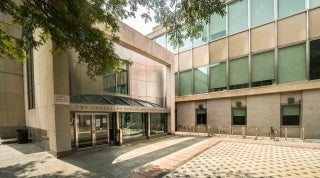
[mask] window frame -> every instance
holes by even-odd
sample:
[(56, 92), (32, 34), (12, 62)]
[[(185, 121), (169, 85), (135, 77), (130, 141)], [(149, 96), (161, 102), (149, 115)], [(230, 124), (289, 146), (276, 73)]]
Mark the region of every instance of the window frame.
[[(231, 117), (231, 122), (232, 126), (247, 126), (247, 107), (234, 107), (231, 109), (232, 119)], [(236, 110), (237, 109), (241, 109), (245, 110), (244, 123), (245, 124), (235, 124), (234, 119), (235, 119), (234, 116), (235, 118), (234, 114), (234, 110)]]
[[(301, 125), (301, 105), (300, 103), (297, 103), (293, 104), (289, 104), (281, 105), (281, 119), (280, 121), (281, 127), (300, 127)], [(283, 122), (284, 117), (283, 112), (283, 108), (288, 107), (292, 107), (295, 106), (299, 106), (299, 116), (298, 120), (299, 124), (297, 125), (284, 125)]]

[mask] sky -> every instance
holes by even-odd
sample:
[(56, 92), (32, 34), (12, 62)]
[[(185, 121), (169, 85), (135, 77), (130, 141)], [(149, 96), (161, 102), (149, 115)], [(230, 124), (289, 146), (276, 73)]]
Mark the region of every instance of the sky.
[(143, 8), (139, 8), (137, 14), (136, 13), (136, 18), (131, 18), (123, 20), (122, 21), (136, 30), (141, 33), (145, 35), (146, 35), (153, 31), (152, 30), (153, 26), (154, 27), (158, 25), (154, 22), (148, 22), (147, 25), (142, 17), (141, 19), (141, 12), (145, 11), (144, 10)]

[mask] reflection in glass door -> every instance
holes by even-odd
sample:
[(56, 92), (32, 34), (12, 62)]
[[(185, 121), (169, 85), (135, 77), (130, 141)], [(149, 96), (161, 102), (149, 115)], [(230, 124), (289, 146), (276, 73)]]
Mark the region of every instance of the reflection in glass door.
[(92, 131), (92, 115), (90, 114), (80, 114), (76, 115), (77, 119), (76, 118), (77, 124), (77, 147), (80, 148), (92, 147), (93, 146)]
[(106, 114), (96, 114), (95, 117), (95, 145), (101, 145), (108, 144), (109, 140), (108, 131), (109, 130), (108, 125), (108, 115)]

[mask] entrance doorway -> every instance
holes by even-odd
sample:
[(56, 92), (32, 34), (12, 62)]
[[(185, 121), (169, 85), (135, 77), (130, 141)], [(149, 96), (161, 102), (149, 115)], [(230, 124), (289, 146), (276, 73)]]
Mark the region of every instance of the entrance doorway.
[(110, 130), (113, 130), (109, 123), (109, 114), (107, 113), (76, 113), (75, 116), (76, 120), (75, 129), (76, 141), (76, 145), (77, 149), (95, 147), (102, 145), (106, 145), (110, 143)]

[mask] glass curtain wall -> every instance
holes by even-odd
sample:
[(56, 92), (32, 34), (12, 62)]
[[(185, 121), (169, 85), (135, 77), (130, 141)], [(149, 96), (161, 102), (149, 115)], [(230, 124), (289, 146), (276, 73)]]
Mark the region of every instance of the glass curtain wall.
[(257, 86), (270, 85), (272, 84), (275, 78), (275, 56), (274, 51), (269, 51), (271, 52), (267, 52), (254, 55), (253, 54), (251, 62), (252, 68), (252, 85), (253, 87)]
[(164, 34), (160, 36), (155, 39), (154, 41), (163, 47), (165, 48), (168, 46), (166, 45), (167, 41), (166, 34)]
[(227, 89), (227, 85), (228, 81), (227, 77), (226, 64), (225, 62), (223, 62), (215, 64), (210, 67), (210, 91), (219, 91)]
[(305, 0), (278, 0), (278, 14), (279, 18), (281, 18), (292, 15), (299, 12), (303, 11), (305, 8)]
[(258, 26), (263, 24), (274, 20), (274, 0), (262, 0), (264, 1), (258, 0), (251, 0), (251, 26), (253, 27)]
[(282, 84), (283, 83), (288, 83), (293, 82), (302, 81), (306, 80), (306, 74), (305, 76), (306, 68), (306, 49), (305, 44), (300, 44), (298, 45), (292, 46), (280, 49), (279, 48), (278, 61), (278, 83)]
[(248, 0), (243, 0), (239, 1), (239, 0), (228, 5), (228, 21), (229, 33), (230, 35), (244, 30), (248, 28)]
[(128, 94), (128, 77), (127, 66), (123, 66), (123, 67), (121, 71), (122, 72), (116, 73), (112, 71), (107, 71), (105, 75), (103, 77), (103, 91), (106, 92), (113, 93)]
[(242, 57), (244, 58), (235, 59), (230, 61), (230, 73), (229, 71), (230, 76), (229, 80), (230, 89), (235, 89), (244, 88), (248, 87), (249, 79), (248, 61), (248, 57)]
[(206, 21), (202, 22), (203, 27), (204, 26), (199, 38), (193, 39), (193, 47), (197, 47), (207, 43), (208, 41), (208, 27), (206, 23), (204, 22)]
[(167, 121), (166, 114), (160, 113), (151, 113), (150, 116), (150, 130), (151, 128), (150, 133), (152, 135), (162, 133), (166, 133), (167, 131), (167, 123), (166, 125)]
[[(191, 48), (192, 48), (192, 41), (190, 37), (186, 37), (188, 38), (183, 39), (183, 45), (179, 46), (179, 52), (187, 50)], [(187, 33), (186, 28), (187, 27), (183, 27), (182, 34), (184, 36), (186, 36)]]
[(145, 136), (146, 134), (146, 114), (144, 113), (121, 113), (121, 117), (120, 126), (122, 130), (123, 135), (123, 139), (135, 138), (136, 137)]
[(209, 33), (210, 41), (212, 41), (219, 38), (226, 36), (226, 16), (228, 15), (222, 16), (221, 16), (218, 14), (212, 14), (210, 18), (209, 29)]
[(208, 92), (208, 67), (206, 66), (204, 67), (202, 67), (194, 69), (194, 92), (195, 94), (206, 93)]
[(320, 40), (310, 41), (310, 74), (310, 80), (320, 79)]
[(309, 3), (310, 8), (314, 8), (315, 7), (320, 6), (320, 0), (310, 0)]
[(180, 96), (187, 95), (191, 95), (192, 93), (193, 86), (192, 83), (192, 70), (190, 70), (188, 71), (180, 72), (179, 75), (179, 94)]

